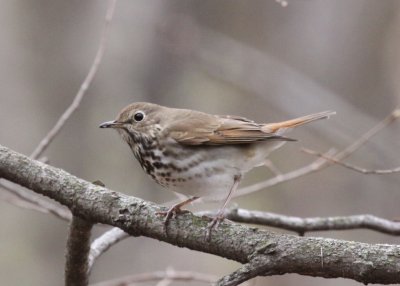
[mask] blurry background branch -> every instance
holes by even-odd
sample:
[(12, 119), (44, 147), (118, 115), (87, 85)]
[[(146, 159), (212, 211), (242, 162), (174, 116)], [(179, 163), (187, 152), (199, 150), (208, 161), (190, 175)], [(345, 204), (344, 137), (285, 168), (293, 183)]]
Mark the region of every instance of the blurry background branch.
[[(47, 134), (40, 142), (30, 156), (31, 158), (36, 159), (42, 155), (49, 145), (56, 137), (64, 126), (67, 121), (77, 109), (91, 84), (98, 70), (104, 55), (109, 29), (113, 16), (117, 0), (108, 0), (108, 7), (106, 13), (104, 26), (101, 33), (100, 43), (92, 64), (88, 72), (70, 106), (67, 108)], [(8, 200), (12, 203), (17, 205), (35, 209), (45, 213), (50, 212), (63, 219), (70, 220), (71, 218), (71, 214), (57, 204), (33, 193), (29, 192), (17, 185), (4, 182), (3, 183), (0, 177), (0, 187), (15, 196), (8, 196)]]
[(342, 154), (338, 154), (333, 157), (328, 154), (323, 154), (306, 148), (302, 148), (302, 151), (309, 154), (314, 155), (327, 160), (332, 163), (334, 163), (355, 171), (366, 174), (390, 174), (400, 172), (400, 167), (395, 168), (391, 169), (379, 170), (369, 170), (356, 166), (340, 161), (348, 157), (352, 153), (357, 150), (360, 146), (366, 143), (370, 138), (383, 129), (400, 118), (400, 108), (396, 108), (383, 120), (363, 135), (345, 150)]
[[(322, 169), (348, 157), (362, 146), (367, 143), (370, 139), (372, 137), (395, 121), (400, 117), (400, 113), (399, 109), (395, 109), (384, 119), (359, 137), (343, 150), (339, 152), (332, 150), (329, 151), (325, 154), (320, 154), (321, 159), (315, 161), (309, 165), (285, 174), (278, 175), (272, 178), (238, 190), (234, 197), (258, 191), (272, 186), (276, 184), (294, 179)], [(305, 152), (306, 149), (302, 148)]]
[[(163, 281), (167, 280), (183, 282), (189, 283), (190, 282), (200, 282), (204, 283), (208, 285), (214, 282), (218, 279), (216, 276), (207, 274), (189, 271), (177, 271), (172, 268), (169, 268), (164, 271), (157, 271), (126, 276), (111, 280), (97, 283), (90, 285), (93, 286), (113, 286), (132, 285), (136, 283), (150, 282), (157, 281)], [(158, 286), (159, 284), (155, 285)]]
[(10, 193), (10, 195), (5, 197), (9, 203), (13, 204), (20, 207), (29, 209), (37, 211), (44, 213), (50, 213), (63, 220), (70, 221), (72, 216), (70, 212), (67, 208), (63, 207), (59, 204), (35, 193), (32, 193), (31, 191), (9, 181), (3, 180), (2, 181), (0, 177), (1, 182), (1, 186), (3, 190)]
[(337, 164), (354, 171), (365, 174), (376, 174), (380, 175), (391, 174), (395, 173), (400, 172), (400, 167), (398, 167), (390, 169), (382, 169), (370, 170), (353, 165), (340, 161), (334, 158), (324, 154), (305, 148), (302, 148), (302, 151), (309, 154), (317, 156), (333, 163)]
[(98, 70), (103, 57), (106, 45), (108, 34), (109, 29), (113, 16), (117, 0), (108, 0), (108, 7), (106, 13), (104, 26), (102, 30), (100, 41), (97, 52), (95, 56), (92, 64), (86, 76), (73, 100), (71, 104), (64, 112), (53, 127), (41, 141), (29, 157), (36, 159), (43, 154), (43, 153), (56, 136), (61, 130), (67, 121), (80, 105), (81, 102), (92, 82)]

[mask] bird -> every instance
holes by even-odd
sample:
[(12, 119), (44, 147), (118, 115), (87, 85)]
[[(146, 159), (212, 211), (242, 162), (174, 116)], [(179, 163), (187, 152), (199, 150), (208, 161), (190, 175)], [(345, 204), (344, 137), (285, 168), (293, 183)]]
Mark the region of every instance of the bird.
[(158, 213), (165, 216), (165, 226), (169, 219), (182, 212), (182, 207), (200, 198), (224, 202), (207, 229), (207, 236), (210, 237), (211, 230), (223, 220), (224, 211), (243, 177), (248, 172), (254, 168), (265, 164), (269, 154), (288, 141), (297, 141), (282, 135), (289, 130), (295, 127), (318, 120), (328, 118), (336, 112), (326, 111), (308, 115), (285, 121), (274, 123), (259, 123), (241, 116), (223, 115), (214, 115), (189, 109), (172, 108), (148, 102), (135, 102), (123, 108), (114, 120), (102, 123), (99, 128), (114, 128), (128, 145), (143, 169), (153, 180), (163, 187), (178, 194), (184, 195), (186, 199), (174, 205), (164, 212)]

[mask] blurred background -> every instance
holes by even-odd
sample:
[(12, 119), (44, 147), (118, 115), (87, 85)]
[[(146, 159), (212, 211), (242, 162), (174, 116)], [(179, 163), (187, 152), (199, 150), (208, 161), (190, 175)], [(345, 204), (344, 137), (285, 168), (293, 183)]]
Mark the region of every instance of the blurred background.
[[(113, 119), (122, 107), (134, 101), (149, 101), (169, 106), (196, 109), (210, 113), (240, 115), (262, 122), (273, 122), (324, 110), (334, 110), (338, 113), (328, 121), (321, 121), (298, 129), (289, 135), (300, 141), (288, 144), (273, 154), (271, 159), (282, 172), (294, 170), (316, 159), (299, 151), (302, 146), (324, 152), (331, 148), (344, 148), (385, 117), (400, 103), (400, 2), (395, 0), (378, 1), (370, 0), (289, 0), (286, 8), (273, 0), (231, 1), (118, 0), (104, 59), (94, 81), (80, 107), (46, 152), (51, 164), (90, 181), (101, 180), (111, 189), (159, 203), (167, 202), (176, 197), (157, 185), (144, 174), (128, 148), (114, 132), (97, 128), (101, 122)], [(99, 43), (107, 1), (0, 0), (0, 144), (29, 155), (73, 99), (92, 62)], [(233, 200), (239, 207), (304, 217), (349, 215), (367, 213), (391, 219), (399, 216), (400, 174), (380, 176), (359, 174), (339, 166), (332, 166), (319, 172)], [(62, 285), (67, 223), (52, 216), (16, 207), (0, 200), (0, 280), (2, 285)], [(179, 248), (151, 239), (139, 237), (127, 239), (109, 250), (94, 266), (91, 283), (124, 275), (165, 269), (190, 270), (223, 276), (239, 267), (238, 263), (210, 255)], [(400, 121), (389, 126), (346, 161), (368, 169), (389, 169), (400, 165)], [(255, 285), (360, 285), (350, 280), (301, 277), (294, 274), (256, 279)], [(365, 230), (307, 233), (306, 236), (319, 236), (374, 243), (398, 243), (400, 238)], [(274, 176), (265, 167), (249, 173), (242, 187)], [(196, 205), (196, 209), (218, 208), (218, 205)], [(105, 231), (106, 227), (96, 227), (95, 236)]]

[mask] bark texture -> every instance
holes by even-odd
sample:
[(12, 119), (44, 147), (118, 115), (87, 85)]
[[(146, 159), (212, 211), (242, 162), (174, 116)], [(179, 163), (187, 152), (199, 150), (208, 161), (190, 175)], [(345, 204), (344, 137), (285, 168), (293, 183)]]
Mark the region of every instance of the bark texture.
[(90, 248), (90, 241), (91, 231), (93, 224), (85, 220), (75, 216), (73, 216), (70, 226), (69, 235), (67, 243), (66, 263), (65, 270), (65, 286), (87, 286), (89, 281), (88, 264), (88, 259)]

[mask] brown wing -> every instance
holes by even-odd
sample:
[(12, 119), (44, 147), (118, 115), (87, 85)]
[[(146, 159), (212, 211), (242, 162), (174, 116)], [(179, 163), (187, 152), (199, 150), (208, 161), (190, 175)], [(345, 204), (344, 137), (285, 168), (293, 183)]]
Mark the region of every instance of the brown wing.
[(274, 139), (283, 140), (292, 140), (276, 135), (275, 133), (261, 130), (263, 125), (261, 125), (242, 117), (226, 116), (216, 116), (194, 111), (190, 111), (185, 115), (176, 120), (172, 121), (168, 126), (169, 134), (174, 140), (182, 144), (189, 145), (212, 145), (235, 144), (243, 144)]

